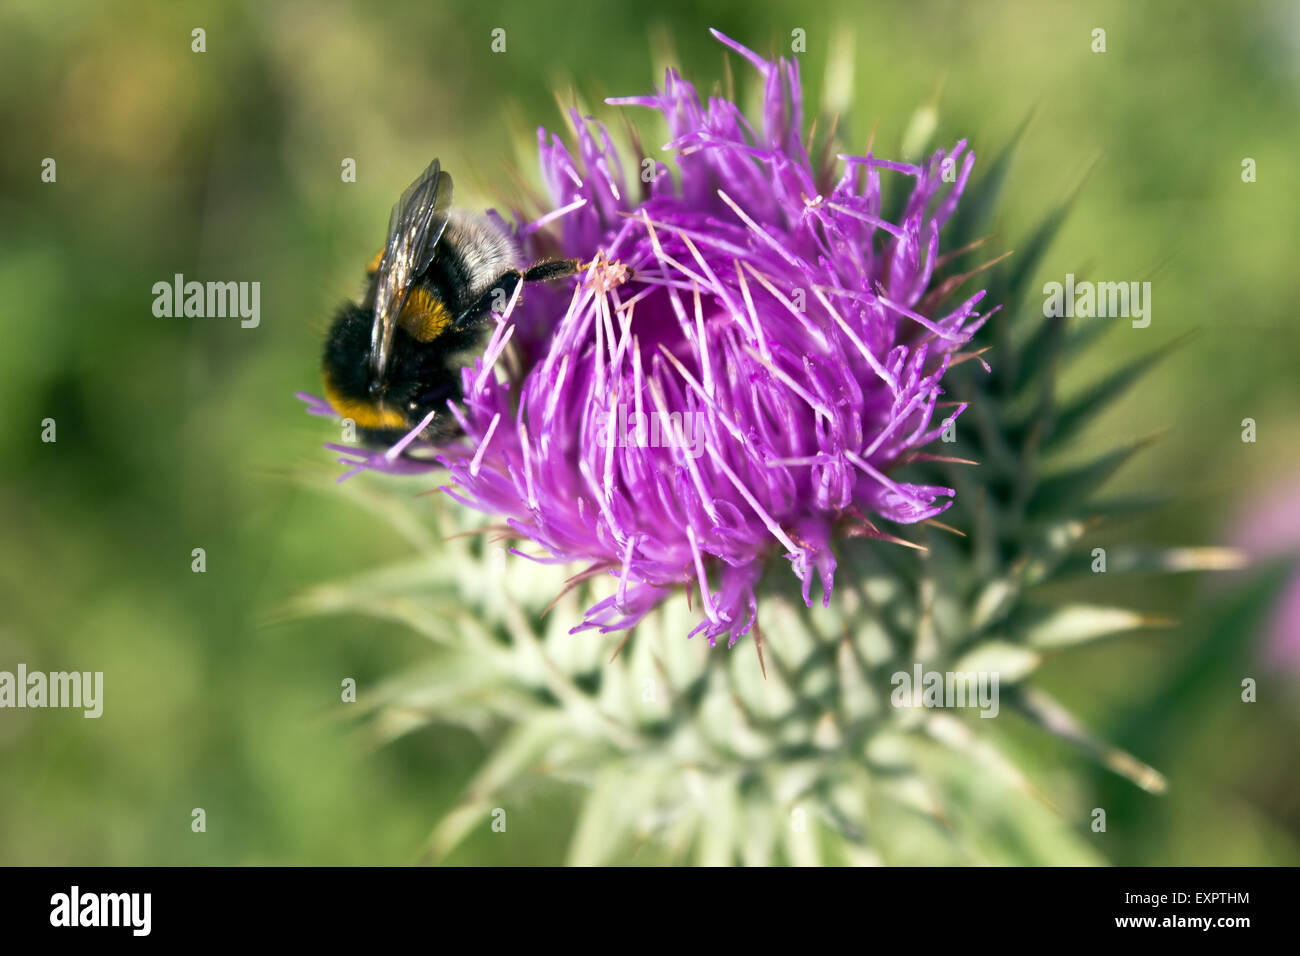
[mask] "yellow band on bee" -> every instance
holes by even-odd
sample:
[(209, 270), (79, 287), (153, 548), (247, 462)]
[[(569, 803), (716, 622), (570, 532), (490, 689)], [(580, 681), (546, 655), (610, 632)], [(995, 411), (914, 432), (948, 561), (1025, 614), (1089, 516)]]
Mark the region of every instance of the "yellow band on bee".
[(343, 395), (334, 385), (327, 373), (324, 377), (324, 389), (327, 400), (342, 417), (350, 419), (359, 427), (369, 429), (404, 429), (408, 427), (405, 418), (397, 411), (385, 406), (381, 403), (353, 398)]
[(366, 265), (365, 269), (368, 274), (374, 274), (378, 272), (385, 249), (381, 249)]
[(397, 322), (407, 333), (420, 342), (429, 342), (440, 336), (450, 323), (452, 317), (441, 300), (427, 289), (418, 286), (411, 289)]

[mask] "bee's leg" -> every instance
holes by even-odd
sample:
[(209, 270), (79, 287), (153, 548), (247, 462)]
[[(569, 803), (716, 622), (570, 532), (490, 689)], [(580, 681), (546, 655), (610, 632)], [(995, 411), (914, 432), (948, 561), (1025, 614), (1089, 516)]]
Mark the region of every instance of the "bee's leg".
[(536, 263), (523, 273), (524, 280), (528, 282), (545, 281), (571, 276), (581, 272), (585, 265), (578, 259), (550, 259)]
[(467, 330), (480, 325), (491, 311), (501, 312), (514, 294), (515, 286), (525, 280), (525, 276), (517, 270), (512, 269), (504, 273), (456, 317), (452, 327), (457, 331)]
[(536, 263), (525, 271), (512, 269), (505, 272), (469, 306), (457, 316), (453, 327), (458, 330), (468, 329), (480, 322), (491, 311), (501, 311), (514, 294), (516, 285), (520, 282), (548, 281), (575, 275), (581, 270), (583, 264), (577, 259), (552, 259)]

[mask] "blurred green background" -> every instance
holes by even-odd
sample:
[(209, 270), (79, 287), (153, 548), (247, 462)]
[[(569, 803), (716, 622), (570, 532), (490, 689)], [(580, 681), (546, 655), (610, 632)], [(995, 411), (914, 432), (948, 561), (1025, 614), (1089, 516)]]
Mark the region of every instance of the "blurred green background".
[[(526, 147), (538, 125), (562, 129), (554, 91), (574, 85), (583, 103), (647, 90), (665, 59), (676, 59), (702, 92), (723, 77), (723, 52), (706, 31), (712, 25), (763, 53), (788, 53), (792, 29), (807, 31), (802, 66), (813, 113), (833, 43), (845, 43), (855, 62), (845, 148), (860, 153), (874, 124), (878, 153), (896, 154), (918, 105), (937, 103), (939, 142), (967, 135), (987, 163), (1032, 111), (1001, 213), (1003, 247), (1084, 182), (1075, 210), (1042, 268), (1043, 282), (1071, 271), (1154, 284), (1151, 328), (1117, 327), (1068, 382), (1073, 386), (1192, 330), (1200, 331), (1093, 427), (1097, 445), (1167, 430), (1110, 488), (1166, 490), (1174, 504), (1112, 530), (1116, 540), (1178, 544), (1218, 543), (1263, 482), (1300, 468), (1300, 333), (1293, 214), (1299, 206), (1300, 13), (1294, 3), (761, 3), (251, 3), (115, 4), (7, 0), (0, 8), (0, 270), (4, 340), (0, 353), (0, 669), (105, 671), (105, 715), (95, 722), (74, 711), (0, 711), (0, 864), (354, 864), (410, 862), (486, 751), (463, 731), (421, 731), (377, 750), (338, 715), (341, 678), (366, 685), (431, 657), (420, 636), (362, 618), (277, 622), (274, 609), (306, 586), (404, 554), (407, 548), (366, 511), (367, 479), (335, 487), (328, 421), (306, 417), (292, 392), (315, 387), (320, 338), (333, 308), (356, 291), (361, 265), (380, 245), (392, 200), (434, 154), (455, 174), (460, 205), (519, 195), (507, 166), (537, 177)], [(1171, 777), (1169, 795), (1149, 798), (1040, 734), (1006, 731), (1044, 789), (1074, 773), (1111, 814), (1099, 851), (1114, 863), (1300, 863), (1300, 758), (1295, 681), (1257, 664), (1258, 622), (1226, 606), (1241, 581), (1148, 580), (1111, 597), (1181, 621), (1171, 629), (1100, 644), (1047, 668), (1044, 684), (1103, 734), (1120, 740)], [(558, 863), (572, 826), (573, 795), (559, 788), (515, 812), (508, 836), (472, 836), (451, 863)], [(243, 330), (236, 319), (162, 319), (151, 314), (154, 282), (186, 278), (261, 282), (261, 327)], [(1261, 678), (1261, 702), (1239, 703), (1240, 676)], [(1240, 442), (1241, 418), (1259, 422), (1258, 443)], [(207, 833), (191, 833), (192, 808), (207, 810)], [(39, 440), (44, 418), (57, 419), (57, 444)], [(1257, 160), (1258, 182), (1241, 182), (1242, 158)], [(43, 158), (57, 160), (57, 183), (40, 181)], [(207, 573), (190, 572), (194, 547), (206, 549)], [(343, 158), (357, 160), (358, 182), (341, 182)], [(1107, 53), (1091, 52), (1093, 28), (1107, 30)], [(507, 52), (491, 52), (491, 30), (506, 29)], [(206, 29), (206, 53), (191, 52), (192, 29)], [(742, 90), (753, 76), (734, 56), (731, 65)], [(1217, 644), (1207, 626), (1225, 613)]]

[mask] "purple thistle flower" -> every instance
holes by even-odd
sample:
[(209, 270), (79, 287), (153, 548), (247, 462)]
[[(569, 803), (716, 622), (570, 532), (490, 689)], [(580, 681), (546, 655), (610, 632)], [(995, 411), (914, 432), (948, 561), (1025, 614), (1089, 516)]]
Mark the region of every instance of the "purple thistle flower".
[[(676, 170), (658, 163), (652, 183), (629, 182), (605, 127), (572, 114), (577, 154), (539, 130), (540, 166), (554, 209), (513, 229), (527, 257), (555, 254), (593, 260), (579, 283), (530, 287), (506, 306), (481, 358), (463, 372), (464, 401), (450, 407), (465, 432), (465, 443), (436, 451), (454, 483), (442, 490), (465, 505), (506, 519), (513, 531), (543, 547), (545, 562), (583, 562), (615, 579), (612, 595), (589, 608), (575, 631), (595, 627), (605, 632), (632, 627), (679, 586), (698, 591), (704, 620), (691, 632), (735, 642), (756, 624), (758, 586), (772, 554), (787, 558), (809, 605), (815, 575), (828, 605), (836, 566), (832, 542), (850, 534), (890, 539), (873, 519), (909, 524), (932, 518), (951, 504), (952, 489), (908, 483), (889, 477), (943, 431), (935, 415), (944, 373), (985, 318), (975, 311), (983, 291), (939, 313), (951, 284), (931, 283), (939, 260), (939, 234), (960, 198), (975, 159), (962, 142), (921, 166), (863, 156), (838, 156), (839, 175), (815, 171), (802, 142), (802, 98), (797, 63), (768, 61), (715, 31), (715, 37), (754, 64), (765, 84), (759, 130), (729, 101), (715, 96), (706, 102), (672, 69), (655, 95), (606, 101), (658, 110), (667, 122)], [(881, 217), (881, 174), (911, 181), (911, 192), (897, 223)], [(412, 461), (390, 455), (350, 461), (356, 468), (411, 469)], [(509, 343), (518, 351), (517, 373), (497, 364)]]

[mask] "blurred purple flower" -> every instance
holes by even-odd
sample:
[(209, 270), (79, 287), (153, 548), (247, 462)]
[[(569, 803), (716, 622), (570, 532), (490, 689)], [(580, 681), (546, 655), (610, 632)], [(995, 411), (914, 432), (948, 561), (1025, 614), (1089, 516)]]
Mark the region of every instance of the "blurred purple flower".
[[(730, 101), (714, 96), (705, 104), (674, 70), (656, 94), (607, 101), (659, 110), (668, 126), (676, 171), (661, 164), (629, 183), (605, 127), (573, 114), (577, 155), (540, 130), (540, 160), (553, 211), (513, 229), (527, 256), (558, 254), (594, 260), (577, 286), (533, 286), (508, 304), (480, 360), (463, 372), (464, 400), (453, 408), (467, 442), (438, 452), (454, 483), (446, 492), (468, 506), (505, 518), (514, 531), (544, 548), (543, 562), (588, 562), (588, 573), (614, 576), (614, 594), (590, 608), (578, 628), (630, 628), (678, 587), (698, 590), (704, 618), (694, 632), (735, 641), (753, 628), (766, 559), (779, 552), (790, 562), (808, 604), (815, 573), (828, 605), (836, 563), (831, 542), (849, 534), (888, 538), (873, 519), (915, 524), (951, 505), (952, 489), (895, 481), (890, 470), (918, 457), (944, 426), (934, 419), (944, 373), (984, 319), (975, 309), (984, 292), (939, 311), (955, 283), (931, 283), (939, 260), (939, 232), (954, 210), (975, 160), (963, 141), (920, 166), (859, 156), (824, 157), (814, 168), (802, 142), (802, 92), (795, 62), (771, 63), (715, 31), (715, 37), (753, 64), (765, 84), (759, 130)], [(912, 184), (898, 222), (882, 218), (881, 172)], [(495, 367), (512, 340), (519, 372)], [(379, 455), (357, 466), (386, 467)]]
[(1290, 558), (1295, 559), (1294, 571), (1272, 610), (1265, 638), (1264, 657), (1269, 663), (1293, 670), (1300, 670), (1300, 478), (1293, 476), (1277, 481), (1273, 486), (1248, 496), (1249, 505), (1237, 519), (1232, 537), (1233, 543), (1258, 562)]

